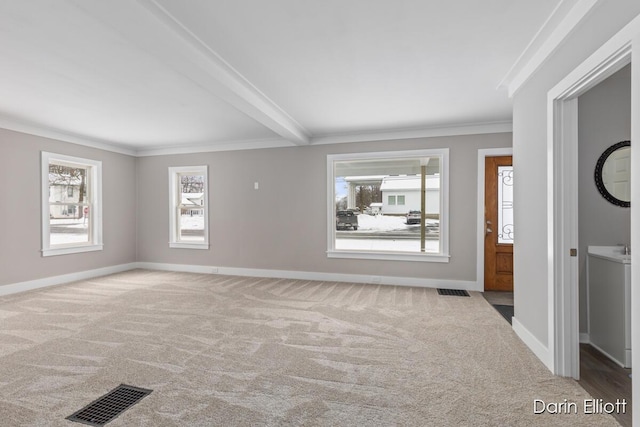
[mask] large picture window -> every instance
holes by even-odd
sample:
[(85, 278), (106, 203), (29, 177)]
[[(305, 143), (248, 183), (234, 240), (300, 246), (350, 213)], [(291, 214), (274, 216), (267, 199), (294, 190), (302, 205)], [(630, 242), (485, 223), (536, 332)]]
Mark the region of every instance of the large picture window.
[(328, 186), (328, 257), (448, 262), (448, 149), (430, 149), (393, 152), (362, 153), (331, 155), (327, 156)]
[(207, 166), (192, 166), (188, 167), (169, 167), (170, 220), (170, 240), (169, 244), (171, 248), (202, 249), (208, 249), (209, 245), (208, 228), (208, 189)]
[(46, 152), (42, 152), (41, 156), (42, 168), (41, 172), (42, 184), (42, 252), (43, 256), (59, 255), (89, 251), (102, 250), (101, 167), (101, 162), (92, 160)]

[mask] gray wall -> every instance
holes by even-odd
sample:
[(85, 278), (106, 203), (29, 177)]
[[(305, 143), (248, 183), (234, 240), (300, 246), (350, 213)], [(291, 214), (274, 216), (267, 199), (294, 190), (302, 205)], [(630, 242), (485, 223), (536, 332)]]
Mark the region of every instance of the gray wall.
[(628, 65), (580, 97), (578, 101), (579, 114), (578, 118), (579, 124), (579, 222), (580, 286), (580, 332), (587, 333), (586, 274), (586, 260), (587, 246), (592, 245), (607, 246), (630, 242), (630, 209), (615, 206), (602, 197), (595, 186), (594, 175), (595, 166), (601, 154), (610, 146), (620, 141), (629, 140), (631, 133), (631, 66)]
[[(4, 160), (0, 171), (0, 193), (1, 197), (0, 222), (3, 226), (0, 243), (0, 285), (4, 285), (121, 264), (135, 262), (136, 252), (136, 210), (136, 159), (128, 156), (11, 131), (0, 129), (0, 158)], [(103, 217), (104, 251), (46, 257), (41, 257), (41, 222), (40, 151), (47, 151), (103, 161)]]
[[(138, 209), (138, 261), (229, 267), (427, 278), (476, 281), (476, 246), (477, 152), (479, 148), (511, 147), (511, 133), (502, 134), (463, 136), (377, 142), (365, 142), (342, 144), (139, 158), (137, 171), (139, 188)], [(326, 183), (326, 154), (449, 147), (450, 151), (450, 246), (451, 261), (447, 264), (327, 258)], [(168, 166), (209, 165), (210, 201), (210, 250), (168, 249)], [(255, 181), (260, 182), (260, 190), (254, 190)]]
[(547, 203), (547, 92), (625, 25), (640, 13), (640, 1), (601, 1), (581, 25), (575, 29), (564, 43), (516, 93), (514, 97), (513, 127), (514, 169), (518, 171), (515, 183), (515, 222), (518, 229), (518, 236), (514, 246), (514, 297), (516, 320), (544, 345), (548, 345), (548, 290), (549, 282), (548, 259), (548, 242)]

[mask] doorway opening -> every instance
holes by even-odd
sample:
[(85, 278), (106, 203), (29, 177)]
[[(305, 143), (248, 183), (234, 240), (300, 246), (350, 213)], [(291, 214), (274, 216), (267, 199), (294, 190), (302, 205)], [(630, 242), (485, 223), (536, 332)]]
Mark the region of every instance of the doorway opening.
[(579, 384), (593, 396), (608, 401), (624, 398), (630, 407), (623, 413), (613, 415), (624, 426), (631, 425), (631, 387), (630, 298), (630, 266), (624, 254), (630, 240), (630, 209), (629, 172), (630, 168), (631, 74), (630, 64), (626, 66), (578, 97), (578, 142), (577, 146), (578, 164), (578, 207), (577, 211), (578, 243), (579, 357)]
[(578, 98), (631, 62), (631, 45), (628, 43), (612, 55), (606, 56), (601, 61), (595, 56), (589, 59), (548, 93), (549, 129), (548, 150), (550, 154), (548, 164), (548, 209), (549, 215), (548, 238), (554, 245), (550, 248), (549, 267), (549, 352), (552, 357), (552, 371), (558, 375), (580, 379), (579, 318), (579, 266), (578, 191), (579, 187), (578, 166)]

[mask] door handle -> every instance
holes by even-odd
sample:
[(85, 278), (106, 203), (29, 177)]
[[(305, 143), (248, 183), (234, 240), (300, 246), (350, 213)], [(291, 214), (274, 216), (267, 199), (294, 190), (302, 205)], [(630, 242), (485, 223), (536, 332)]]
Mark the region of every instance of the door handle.
[(488, 220), (486, 220), (486, 223), (487, 227), (485, 229), (485, 236), (488, 236), (489, 233), (492, 233), (492, 229), (488, 227), (491, 225), (492, 225), (492, 221)]

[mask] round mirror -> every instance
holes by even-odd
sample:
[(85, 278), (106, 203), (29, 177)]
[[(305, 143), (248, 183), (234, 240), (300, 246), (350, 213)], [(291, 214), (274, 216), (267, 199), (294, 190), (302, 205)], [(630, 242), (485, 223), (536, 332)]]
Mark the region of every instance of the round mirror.
[(630, 150), (630, 141), (621, 141), (608, 148), (600, 157), (596, 165), (595, 172), (595, 180), (596, 186), (604, 198), (615, 205), (623, 207), (630, 207), (630, 167), (631, 163)]

